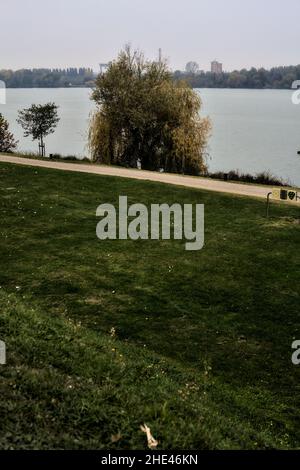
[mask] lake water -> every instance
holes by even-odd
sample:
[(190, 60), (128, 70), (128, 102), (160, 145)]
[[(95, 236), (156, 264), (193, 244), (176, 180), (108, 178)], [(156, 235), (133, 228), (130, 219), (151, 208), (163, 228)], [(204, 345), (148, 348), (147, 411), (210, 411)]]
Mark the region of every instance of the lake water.
[[(213, 126), (213, 133), (209, 143), (209, 158), (208, 163), (211, 171), (228, 171), (232, 169), (253, 173), (264, 171), (269, 171), (273, 174), (289, 180), (294, 184), (300, 185), (300, 156), (296, 155), (300, 147), (300, 105), (294, 105), (291, 99), (293, 91), (271, 90), (231, 90), (203, 89), (198, 91), (202, 98), (203, 103), (202, 114), (210, 116)], [(93, 104), (90, 99), (91, 90), (87, 89), (7, 89), (7, 105), (0, 105), (0, 111), (8, 120), (12, 130), (19, 142), (19, 149), (26, 151), (37, 151), (37, 144), (29, 138), (24, 138), (21, 127), (16, 123), (17, 111), (34, 103), (44, 103), (53, 101), (60, 106), (59, 112), (61, 120), (55, 133), (46, 139), (47, 153), (57, 153), (82, 156), (87, 155), (87, 150), (86, 146), (89, 115), (93, 109)]]

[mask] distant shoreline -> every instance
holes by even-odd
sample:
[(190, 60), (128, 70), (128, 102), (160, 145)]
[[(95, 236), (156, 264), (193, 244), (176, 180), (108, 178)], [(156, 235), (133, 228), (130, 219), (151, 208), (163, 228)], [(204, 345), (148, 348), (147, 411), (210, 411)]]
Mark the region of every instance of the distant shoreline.
[[(300, 81), (300, 65), (292, 65), (290, 66), (284, 66), (274, 67), (268, 70), (263, 68), (256, 68), (236, 70), (229, 72), (214, 73), (207, 71), (198, 71), (194, 73), (186, 72), (181, 70), (171, 71), (171, 75), (174, 81), (185, 81), (189, 83), (192, 88), (225, 89), (265, 90), (270, 89), (283, 90), (287, 90), (291, 89), (294, 82)], [(41, 68), (36, 69), (22, 69), (14, 71), (10, 70), (0, 69), (0, 81), (4, 82), (7, 88), (17, 89), (22, 88), (93, 88), (99, 74), (90, 68), (45, 69)]]

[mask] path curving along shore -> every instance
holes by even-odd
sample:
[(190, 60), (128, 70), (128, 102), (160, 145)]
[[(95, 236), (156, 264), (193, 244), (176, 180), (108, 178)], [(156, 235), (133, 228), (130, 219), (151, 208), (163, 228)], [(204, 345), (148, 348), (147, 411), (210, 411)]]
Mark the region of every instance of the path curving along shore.
[(272, 191), (272, 186), (263, 186), (226, 182), (205, 178), (147, 171), (92, 164), (70, 163), (33, 159), (7, 155), (0, 155), (0, 162), (53, 169), (65, 171), (69, 171), (86, 173), (105, 176), (112, 176), (165, 183), (192, 188), (231, 194), (245, 196), (261, 198), (267, 198), (268, 193)]

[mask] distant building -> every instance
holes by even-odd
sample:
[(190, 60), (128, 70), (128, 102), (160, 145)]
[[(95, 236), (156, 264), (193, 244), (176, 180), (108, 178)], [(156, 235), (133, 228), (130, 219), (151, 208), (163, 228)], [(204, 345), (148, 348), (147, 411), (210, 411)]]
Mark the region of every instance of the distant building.
[(222, 63), (219, 62), (215, 60), (216, 61), (211, 62), (211, 72), (215, 74), (222, 74), (223, 70), (223, 66)]

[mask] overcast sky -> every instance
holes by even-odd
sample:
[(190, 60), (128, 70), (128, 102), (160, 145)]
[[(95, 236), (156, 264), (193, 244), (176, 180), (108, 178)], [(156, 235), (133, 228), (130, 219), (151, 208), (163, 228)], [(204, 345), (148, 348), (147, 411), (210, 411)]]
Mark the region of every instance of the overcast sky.
[(224, 63), (225, 70), (264, 66), (268, 68), (277, 65), (300, 64), (300, 0), (126, 0), (0, 0), (0, 68), (66, 67), (71, 66), (89, 66), (97, 70), (99, 62), (106, 62), (114, 58), (122, 46), (128, 42), (144, 51), (149, 58), (156, 58), (160, 46), (173, 69), (183, 69), (187, 61), (194, 60), (198, 62), (201, 69), (208, 69), (211, 60), (216, 59)]

